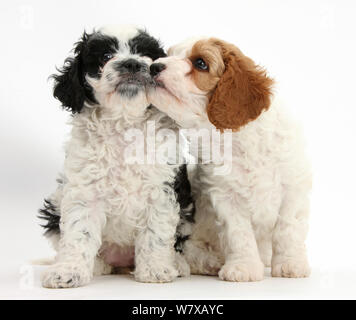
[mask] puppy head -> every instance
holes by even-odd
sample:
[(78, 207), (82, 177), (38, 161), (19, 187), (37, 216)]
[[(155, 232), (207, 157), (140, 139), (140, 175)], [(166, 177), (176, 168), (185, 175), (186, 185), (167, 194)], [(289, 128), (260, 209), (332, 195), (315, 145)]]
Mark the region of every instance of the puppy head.
[(159, 63), (164, 66), (159, 74), (153, 75), (157, 83), (157, 90), (150, 90), (150, 98), (155, 106), (165, 112), (183, 126), (204, 126), (204, 122), (208, 121), (220, 130), (229, 129), (236, 131), (244, 125), (258, 117), (262, 111), (269, 108), (273, 81), (267, 76), (265, 71), (254, 63), (251, 59), (247, 57), (235, 46), (218, 39), (211, 38), (188, 42), (174, 47), (169, 50), (170, 57), (157, 60), (150, 68), (155, 69), (155, 64)]
[(149, 73), (149, 67), (153, 60), (166, 56), (159, 42), (146, 32), (133, 27), (102, 28), (89, 34), (85, 32), (81, 38), (75, 45), (74, 56), (66, 59), (63, 67), (58, 74), (51, 76), (55, 79), (54, 90), (54, 96), (62, 103), (63, 107), (74, 114), (81, 112), (84, 107), (96, 104), (104, 107), (115, 105), (115, 101), (122, 99), (131, 100), (141, 95), (145, 95), (146, 87), (153, 83)]

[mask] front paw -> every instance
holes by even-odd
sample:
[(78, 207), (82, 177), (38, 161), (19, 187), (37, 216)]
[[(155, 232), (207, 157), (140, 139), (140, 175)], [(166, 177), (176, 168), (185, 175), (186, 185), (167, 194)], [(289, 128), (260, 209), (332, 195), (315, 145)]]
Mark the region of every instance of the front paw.
[(189, 265), (182, 254), (177, 252), (175, 262), (176, 260), (176, 265), (178, 272), (178, 276), (181, 277), (186, 277), (190, 276), (191, 270), (190, 272), (190, 267)]
[(264, 276), (264, 266), (261, 261), (255, 261), (251, 262), (228, 262), (223, 266), (219, 272), (220, 279), (227, 281), (239, 282), (258, 281), (263, 280)]
[(146, 265), (136, 266), (134, 273), (135, 280), (140, 282), (149, 283), (164, 283), (171, 282), (178, 277), (178, 270), (172, 265), (163, 265), (159, 262), (155, 265)]
[(275, 277), (299, 278), (309, 277), (311, 271), (309, 265), (307, 261), (298, 261), (288, 260), (284, 262), (272, 264), (272, 276)]
[(91, 274), (86, 267), (82, 267), (68, 263), (58, 263), (47, 269), (43, 274), (41, 278), (42, 280), (42, 286), (46, 288), (73, 288), (83, 286), (89, 283), (91, 279)]

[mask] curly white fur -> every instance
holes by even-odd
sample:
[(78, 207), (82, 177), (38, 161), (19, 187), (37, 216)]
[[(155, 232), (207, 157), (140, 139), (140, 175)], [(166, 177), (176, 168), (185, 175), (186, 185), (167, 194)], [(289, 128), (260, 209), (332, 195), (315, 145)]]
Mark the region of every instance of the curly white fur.
[[(174, 265), (174, 237), (179, 219), (179, 212), (174, 193), (169, 188), (165, 190), (162, 186), (166, 183), (173, 183), (177, 166), (173, 165), (125, 165), (123, 151), (129, 143), (124, 140), (124, 121), (120, 119), (97, 119), (97, 109), (88, 109), (72, 120), (72, 136), (66, 148), (66, 157), (64, 171), (64, 182), (50, 199), (61, 211), (61, 237), (57, 246), (58, 250), (57, 263), (49, 269), (43, 278), (43, 284), (47, 287), (62, 287), (83, 285), (89, 282), (93, 274), (95, 258), (99, 251), (103, 251), (112, 244), (129, 248), (135, 246), (135, 276), (137, 280), (148, 282), (170, 281), (178, 275)], [(157, 130), (171, 126), (170, 121), (154, 109), (131, 125), (144, 131), (148, 120), (155, 121)], [(108, 267), (103, 263), (103, 269)]]

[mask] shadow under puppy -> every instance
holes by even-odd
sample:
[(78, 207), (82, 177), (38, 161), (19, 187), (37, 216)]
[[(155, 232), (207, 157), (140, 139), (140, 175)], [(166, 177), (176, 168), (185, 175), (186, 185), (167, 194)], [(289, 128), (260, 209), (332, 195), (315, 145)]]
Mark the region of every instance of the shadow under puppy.
[[(129, 267), (135, 265), (134, 275), (136, 280), (144, 282), (169, 282), (179, 275), (189, 275), (189, 268), (181, 255), (183, 244), (189, 233), (193, 220), (194, 208), (185, 166), (154, 161), (155, 153), (145, 145), (150, 138), (156, 146), (156, 150), (165, 141), (157, 139), (158, 130), (170, 128), (174, 130), (175, 126), (171, 119), (149, 104), (145, 91), (153, 83), (148, 69), (153, 60), (166, 56), (159, 42), (146, 32), (133, 27), (111, 27), (101, 29), (90, 34), (85, 33), (75, 47), (73, 57), (68, 58), (59, 74), (53, 76), (55, 81), (54, 95), (73, 116), (71, 120), (72, 129), (70, 139), (66, 145), (66, 155), (63, 172), (58, 181), (58, 188), (45, 202), (45, 207), (40, 211), (45, 221), (46, 235), (52, 242), (57, 252), (55, 263), (42, 275), (42, 286), (50, 288), (78, 287), (89, 283), (93, 275), (108, 274), (116, 267)], [(134, 137), (135, 147), (143, 147), (136, 153), (131, 151)], [(151, 130), (155, 130), (148, 135), (147, 130)], [(148, 163), (148, 156), (152, 161)]]
[[(209, 162), (202, 165), (200, 158), (196, 173), (191, 180), (197, 211), (192, 237), (186, 245), (185, 255), (190, 264), (192, 273), (219, 274), (220, 278), (229, 281), (256, 281), (264, 278), (264, 266), (272, 266), (272, 276), (293, 277), (307, 277), (310, 272), (305, 245), (308, 227), (309, 197), (311, 186), (311, 169), (307, 160), (301, 131), (278, 101), (272, 99), (272, 81), (263, 69), (242, 53), (236, 46), (215, 38), (189, 40), (171, 48), (169, 52), (170, 57), (158, 59), (150, 68), (155, 71), (156, 88), (149, 90), (149, 101), (171, 117), (183, 128), (218, 130), (222, 132), (220, 147), (224, 146), (227, 128), (232, 130), (231, 153), (231, 171), (223, 175), (216, 175), (217, 170), (226, 164)], [(219, 260), (211, 257), (213, 251)], [(211, 255), (204, 254), (204, 250)]]

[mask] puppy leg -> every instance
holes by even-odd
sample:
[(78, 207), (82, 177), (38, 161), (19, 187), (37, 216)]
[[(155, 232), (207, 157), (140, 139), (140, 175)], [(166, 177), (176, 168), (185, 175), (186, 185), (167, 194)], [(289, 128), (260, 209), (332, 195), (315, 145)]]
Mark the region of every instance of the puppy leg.
[(217, 275), (223, 264), (220, 257), (214, 252), (210, 250), (200, 242), (192, 240), (187, 240), (185, 244), (184, 252), (184, 256), (189, 264), (190, 268), (192, 274), (203, 275), (210, 275), (214, 276)]
[(152, 211), (148, 216), (147, 227), (137, 235), (135, 246), (135, 268), (134, 275), (136, 280), (142, 282), (170, 282), (178, 276), (178, 271), (176, 267), (175, 254), (174, 246), (176, 229), (179, 221), (179, 207), (176, 202), (173, 190), (162, 190), (162, 188), (159, 196), (148, 210)]
[[(58, 253), (56, 259), (56, 263), (47, 270), (42, 276), (42, 286), (49, 288), (67, 288), (83, 286), (89, 282), (93, 276), (95, 258), (101, 245), (101, 232), (105, 222), (104, 208), (101, 202), (83, 200), (83, 194), (77, 192), (78, 188), (73, 188), (67, 187), (61, 205), (61, 220), (60, 225), (61, 235), (58, 247)], [(74, 196), (78, 194), (78, 199)]]
[(280, 214), (273, 233), (273, 246), (272, 269), (272, 276), (277, 277), (289, 277), (293, 278), (306, 277), (310, 276), (310, 268), (308, 262), (305, 245), (308, 228), (309, 203), (308, 194), (300, 190), (289, 190), (286, 194), (280, 210)]
[(248, 281), (258, 281), (263, 279), (264, 275), (264, 266), (260, 258), (256, 241), (250, 219), (249, 213), (238, 208), (233, 208), (233, 206), (226, 202), (222, 202), (217, 205), (218, 224), (220, 223), (222, 230), (220, 237), (222, 249), (225, 255), (225, 263), (219, 273), (219, 277), (223, 280), (243, 282)]

